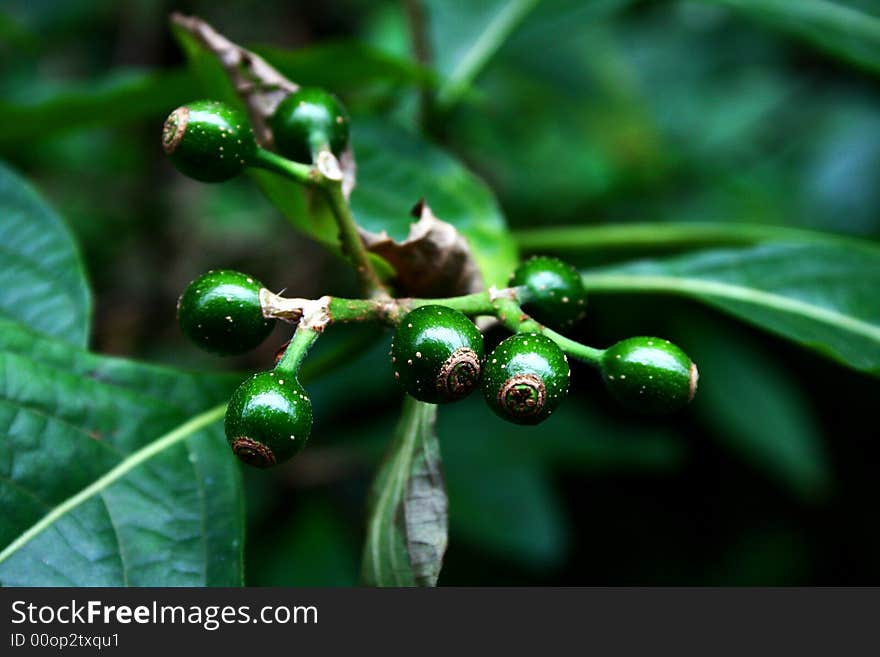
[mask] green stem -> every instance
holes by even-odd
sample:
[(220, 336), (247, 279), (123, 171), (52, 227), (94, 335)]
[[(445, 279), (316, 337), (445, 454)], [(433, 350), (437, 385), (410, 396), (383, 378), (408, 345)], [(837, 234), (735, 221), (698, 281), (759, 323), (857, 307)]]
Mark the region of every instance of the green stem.
[(318, 187), (324, 190), (332, 213), (336, 221), (342, 252), (349, 260), (360, 278), (364, 291), (371, 296), (386, 298), (389, 296), (387, 288), (375, 270), (359, 234), (356, 222), (342, 188), (342, 181), (329, 178), (323, 175), (319, 168), (292, 161), (259, 147), (255, 156), (253, 166), (274, 172), (302, 185)]
[(513, 332), (538, 332), (555, 341), (566, 354), (581, 361), (598, 366), (603, 352), (570, 339), (538, 323), (524, 312), (518, 302), (516, 288), (497, 291), (492, 295), (487, 291), (456, 297), (437, 299), (406, 299), (372, 300), (332, 298), (329, 304), (330, 321), (341, 323), (376, 321), (395, 326), (403, 314), (417, 307), (436, 304), (455, 309), (471, 317), (484, 316), (494, 316)]
[(449, 110), (456, 104), (475, 78), (514, 30), (532, 9), (538, 4), (538, 0), (513, 0), (504, 4), (502, 9), (496, 14), (486, 28), (454, 69), (438, 92), (437, 103), (441, 110)]
[(493, 316), (496, 314), (492, 298), (488, 292), (481, 292), (455, 297), (431, 299), (415, 299), (401, 300), (407, 310), (426, 305), (439, 305), (451, 308), (471, 317), (484, 316)]
[(343, 192), (341, 181), (325, 180), (322, 186), (327, 195), (328, 201), (336, 221), (343, 253), (349, 258), (359, 277), (365, 292), (369, 295), (379, 298), (389, 298), (388, 290), (378, 275), (369, 259), (369, 254), (361, 238), (349, 204)]
[(520, 249), (530, 252), (550, 251), (555, 252), (572, 252), (606, 251), (610, 249), (641, 250), (657, 250), (725, 246), (745, 246), (768, 242), (827, 242), (830, 238), (843, 244), (855, 242), (852, 238), (813, 231), (769, 225), (741, 223), (643, 223), (585, 226), (565, 226), (518, 230), (513, 233)]
[(317, 185), (321, 179), (320, 174), (314, 167), (287, 159), (267, 150), (258, 147), (254, 160), (253, 166), (273, 172), (304, 185)]
[(540, 324), (523, 312), (522, 308), (516, 300), (508, 297), (497, 299), (494, 303), (498, 319), (512, 331), (520, 333), (533, 332), (542, 334), (554, 341), (568, 356), (598, 367), (601, 365), (602, 350), (587, 346), (566, 337)]
[(601, 367), (601, 361), (604, 350), (591, 347), (570, 339), (552, 330), (545, 327), (541, 332), (547, 337), (553, 340), (568, 356), (597, 367)]
[(310, 349), (320, 336), (321, 332), (312, 328), (304, 326), (301, 323), (297, 328), (284, 354), (277, 364), (275, 368), (277, 370), (297, 375), (304, 359)]
[[(413, 53), (418, 64), (426, 68), (430, 68), (432, 56), (427, 26), (427, 18), (423, 0), (405, 0), (404, 5)], [(419, 83), (419, 117), (421, 128), (427, 128), (435, 111), (433, 107), (434, 99), (427, 80), (422, 79)]]
[(391, 326), (396, 325), (402, 315), (417, 307), (436, 304), (452, 308), (472, 317), (487, 315), (495, 315), (495, 308), (488, 292), (482, 292), (457, 297), (430, 299), (411, 298), (393, 299), (351, 299), (336, 297), (331, 297), (328, 310), (332, 323), (347, 323), (377, 321)]

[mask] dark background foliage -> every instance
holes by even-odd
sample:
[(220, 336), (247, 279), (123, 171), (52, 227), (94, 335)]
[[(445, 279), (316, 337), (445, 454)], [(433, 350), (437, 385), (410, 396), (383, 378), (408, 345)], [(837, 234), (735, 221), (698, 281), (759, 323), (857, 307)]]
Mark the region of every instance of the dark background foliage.
[[(876, 426), (877, 380), (687, 301), (668, 297), (596, 297), (578, 338), (601, 346), (632, 334), (661, 334), (681, 343), (702, 366), (701, 394), (690, 411), (664, 421), (633, 420), (611, 406), (594, 371), (579, 367), (566, 409), (537, 430), (513, 427), (491, 417), (477, 398), (441, 411), (438, 427), (450, 497), (450, 545), (440, 584), (862, 584), (880, 581), (880, 550), (875, 467), (880, 458)], [(478, 172), (493, 188), (511, 227), (665, 221), (749, 222), (826, 230), (872, 238), (880, 237), (880, 93), (870, 60), (853, 63), (777, 30), (769, 23), (707, 3), (546, 0), (517, 29), (453, 112), (429, 121), (426, 132)], [(174, 319), (176, 297), (191, 278), (212, 267), (239, 268), (298, 296), (355, 293), (354, 279), (332, 255), (291, 229), (248, 179), (210, 187), (177, 175), (162, 155), (158, 136), (165, 113), (188, 98), (192, 85), (166, 21), (172, 9), (200, 15), (241, 44), (290, 50), (359, 43), (378, 56), (404, 63), (412, 60), (404, 6), (395, 2), (134, 2), (8, 0), (0, 14), (0, 155), (28, 177), (68, 220), (84, 254), (96, 302), (92, 350), (202, 369), (263, 369), (285, 337), (280, 329), (258, 354), (221, 362), (184, 342)], [(270, 473), (245, 473), (248, 525), (245, 578), (250, 585), (349, 585), (357, 581), (367, 485), (393, 426), (400, 398), (384, 368), (385, 342), (311, 387), (317, 419), (310, 448), (290, 465)], [(390, 73), (373, 74), (355, 59), (316, 57), (298, 63), (298, 82), (328, 85), (345, 99), (357, 120), (380, 113), (415, 126), (417, 89)], [(480, 25), (480, 2), (438, 12), (434, 23), (435, 65), (443, 72), (472, 25)], [(581, 264), (620, 259), (626, 252), (584, 255)], [(872, 2), (847, 3), (880, 18)]]

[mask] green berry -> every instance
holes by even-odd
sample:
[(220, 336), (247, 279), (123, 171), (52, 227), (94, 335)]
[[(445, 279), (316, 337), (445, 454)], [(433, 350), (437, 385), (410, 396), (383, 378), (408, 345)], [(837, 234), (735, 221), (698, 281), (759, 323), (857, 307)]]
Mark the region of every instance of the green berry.
[(580, 276), (575, 268), (559, 259), (548, 257), (533, 257), (521, 263), (511, 277), (511, 285), (523, 288), (523, 309), (536, 320), (552, 328), (566, 329), (584, 317), (586, 308), (586, 293)]
[(440, 305), (419, 306), (402, 318), (395, 332), (391, 347), (391, 360), (395, 377), (406, 391), (416, 399), (431, 403), (443, 403), (459, 400), (471, 393), (479, 384), (482, 358), (484, 352), (482, 335), (473, 322), (459, 311)]
[(346, 149), (349, 138), (349, 117), (344, 107), (335, 96), (319, 88), (301, 88), (284, 99), (278, 106), (269, 121), (277, 150), (282, 155), (295, 161), (310, 163), (321, 149), (328, 148), (338, 157)]
[(240, 385), (230, 398), (225, 417), (225, 432), (229, 443), (236, 456), (248, 465), (265, 468), (288, 460), (304, 447), (309, 437), (312, 425), (312, 411), (310, 399), (294, 375), (278, 371), (256, 373)]
[(630, 410), (650, 414), (660, 414), (672, 412), (686, 405), (695, 395), (698, 379), (698, 368), (682, 350), (667, 340), (650, 337), (634, 337), (618, 342), (604, 351), (601, 363), (602, 374), (607, 388), (613, 397)]
[(567, 357), (554, 341), (538, 333), (520, 333), (509, 337), (500, 343), (486, 359), (483, 376), (483, 391), (487, 403), (497, 415), (516, 424), (538, 424), (547, 418), (565, 398), (568, 392), (570, 372)]
[(202, 182), (221, 182), (236, 177), (253, 161), (257, 147), (249, 121), (242, 112), (226, 104), (216, 101), (203, 100), (190, 103), (174, 110), (165, 121), (162, 138), (164, 150), (176, 168), (186, 175)]
[(182, 332), (204, 349), (222, 355), (231, 355), (243, 353), (256, 347), (266, 339), (274, 327), (274, 321), (263, 316), (259, 295), (262, 284), (246, 274), (229, 270), (212, 270), (192, 281), (178, 301), (177, 313)]

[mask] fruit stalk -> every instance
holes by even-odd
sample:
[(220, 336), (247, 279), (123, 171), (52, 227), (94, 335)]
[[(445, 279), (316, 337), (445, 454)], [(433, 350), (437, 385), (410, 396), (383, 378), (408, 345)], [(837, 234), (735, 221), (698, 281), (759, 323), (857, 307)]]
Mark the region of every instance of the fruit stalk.
[(296, 375), (310, 349), (320, 336), (321, 331), (315, 328), (303, 324), (299, 324), (282, 357), (275, 366), (275, 370)]
[(370, 261), (369, 254), (360, 237), (355, 219), (343, 192), (341, 180), (327, 175), (320, 166), (312, 166), (292, 161), (264, 149), (258, 148), (255, 157), (255, 166), (275, 172), (301, 184), (320, 188), (325, 193), (328, 203), (337, 225), (342, 252), (355, 268), (365, 293), (372, 297), (381, 298), (389, 298), (387, 288)]
[[(572, 340), (538, 323), (523, 311), (518, 302), (517, 288), (492, 289), (488, 291), (441, 299), (395, 298), (373, 299), (349, 299), (330, 296), (327, 306), (327, 323), (379, 322), (394, 327), (406, 312), (425, 305), (440, 305), (456, 310), (470, 317), (491, 316), (498, 318), (506, 327), (515, 332), (534, 332), (542, 334), (554, 341), (568, 356), (595, 366), (600, 366), (603, 351)], [(260, 295), (265, 317), (296, 321), (302, 314), (302, 307), (314, 302), (306, 300), (288, 299), (264, 289)]]
[(369, 254), (359, 234), (357, 225), (349, 204), (343, 192), (341, 180), (336, 180), (324, 177), (321, 185), (325, 192), (332, 212), (336, 220), (342, 252), (350, 260), (356, 271), (364, 290), (369, 296), (380, 299), (386, 299), (390, 297), (387, 288), (377, 273), (370, 260)]

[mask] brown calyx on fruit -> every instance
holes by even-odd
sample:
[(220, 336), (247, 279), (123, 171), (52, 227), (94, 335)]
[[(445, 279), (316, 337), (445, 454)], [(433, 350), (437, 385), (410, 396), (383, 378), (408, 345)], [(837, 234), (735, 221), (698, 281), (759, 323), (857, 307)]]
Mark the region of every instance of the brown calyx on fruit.
[(172, 154), (176, 149), (185, 134), (189, 118), (189, 110), (186, 106), (182, 106), (173, 111), (166, 120), (163, 127), (162, 143), (166, 154)]
[(690, 368), (689, 385), (689, 389), (688, 402), (692, 401), (696, 393), (698, 385), (699, 377), (699, 373), (697, 367), (695, 363), (691, 362)]
[(263, 444), (247, 437), (238, 437), (232, 443), (232, 450), (236, 457), (248, 465), (260, 468), (266, 468), (275, 465), (276, 461), (274, 454), (270, 448)]
[(525, 418), (537, 415), (543, 410), (546, 399), (546, 388), (543, 381), (537, 376), (533, 374), (519, 374), (510, 378), (501, 386), (497, 397), (499, 405), (507, 411), (512, 417)]
[(453, 400), (465, 397), (478, 385), (481, 370), (479, 358), (473, 350), (465, 346), (454, 351), (441, 367), (436, 380), (436, 384), (438, 391)]

